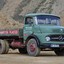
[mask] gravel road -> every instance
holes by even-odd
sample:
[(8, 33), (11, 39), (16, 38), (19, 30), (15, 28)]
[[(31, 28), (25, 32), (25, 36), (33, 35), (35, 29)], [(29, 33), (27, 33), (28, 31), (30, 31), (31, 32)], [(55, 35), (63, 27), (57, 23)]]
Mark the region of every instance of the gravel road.
[(54, 52), (52, 51), (47, 51), (45, 52), (46, 51), (41, 52), (41, 54), (37, 57), (33, 57), (29, 56), (26, 54), (27, 55), (21, 54), (19, 54), (18, 50), (13, 50), (15, 51), (10, 50), (8, 54), (6, 54), (0, 55), (0, 64), (64, 64), (64, 57), (62, 56), (56, 56)]

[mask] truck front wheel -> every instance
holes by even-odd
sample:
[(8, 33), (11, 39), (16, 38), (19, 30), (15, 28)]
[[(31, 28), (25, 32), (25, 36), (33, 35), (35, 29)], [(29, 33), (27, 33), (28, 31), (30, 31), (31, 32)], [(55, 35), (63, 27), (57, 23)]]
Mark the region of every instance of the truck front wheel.
[(57, 53), (55, 54), (59, 56), (64, 56), (64, 48), (60, 49), (62, 48), (58, 49), (57, 49), (53, 52)]
[(32, 38), (33, 39), (28, 40), (27, 45), (27, 51), (30, 56), (38, 56), (40, 54), (40, 50), (38, 46), (37, 45), (38, 41), (36, 39)]

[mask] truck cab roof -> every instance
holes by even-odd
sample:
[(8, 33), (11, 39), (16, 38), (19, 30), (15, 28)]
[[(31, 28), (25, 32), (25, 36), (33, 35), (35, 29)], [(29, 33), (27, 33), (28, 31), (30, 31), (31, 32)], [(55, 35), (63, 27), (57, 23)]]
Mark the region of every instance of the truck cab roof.
[(30, 17), (41, 15), (45, 16), (43, 15), (52, 16), (56, 16), (60, 18), (59, 16), (54, 14), (42, 13), (29, 13), (31, 14), (26, 14), (25, 17), (32, 16)]

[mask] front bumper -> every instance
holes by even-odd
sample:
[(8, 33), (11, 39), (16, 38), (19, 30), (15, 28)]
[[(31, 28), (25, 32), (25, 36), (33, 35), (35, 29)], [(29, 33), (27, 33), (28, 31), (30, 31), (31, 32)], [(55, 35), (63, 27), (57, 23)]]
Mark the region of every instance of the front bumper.
[(56, 44), (46, 43), (39, 46), (41, 48), (64, 48), (64, 44)]

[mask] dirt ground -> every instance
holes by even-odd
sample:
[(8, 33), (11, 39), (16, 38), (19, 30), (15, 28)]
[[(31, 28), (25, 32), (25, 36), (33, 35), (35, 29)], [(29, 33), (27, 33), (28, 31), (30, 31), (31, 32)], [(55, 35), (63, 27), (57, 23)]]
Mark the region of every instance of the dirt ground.
[(64, 57), (58, 56), (57, 57), (53, 51), (50, 51), (44, 52), (45, 51), (41, 52), (41, 54), (37, 57), (33, 57), (29, 56), (26, 54), (27, 55), (21, 54), (19, 54), (18, 50), (13, 50), (15, 51), (10, 50), (8, 54), (6, 54), (0, 55), (0, 64), (64, 64)]

